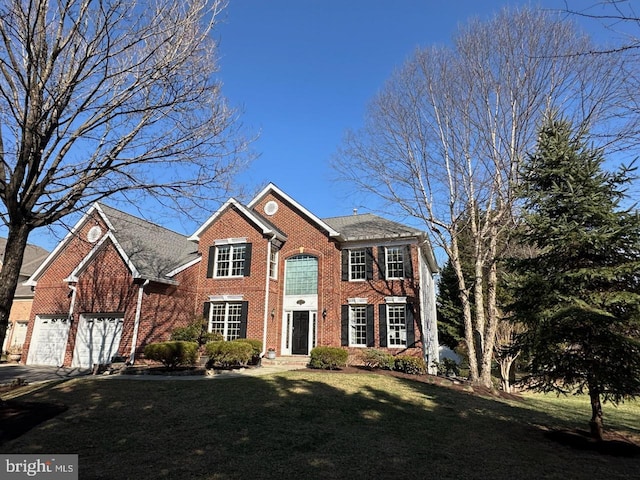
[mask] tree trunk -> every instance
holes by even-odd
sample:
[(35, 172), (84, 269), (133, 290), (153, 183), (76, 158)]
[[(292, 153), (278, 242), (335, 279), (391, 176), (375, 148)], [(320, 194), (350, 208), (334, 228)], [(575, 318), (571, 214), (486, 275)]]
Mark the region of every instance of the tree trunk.
[(9, 224), (8, 236), (2, 266), (0, 270), (0, 346), (4, 341), (8, 326), (10, 312), (19, 278), (20, 271), (31, 228), (27, 225), (23, 224), (15, 225)]
[(603, 441), (603, 416), (599, 390), (597, 387), (589, 386), (589, 391), (592, 413), (592, 417), (590, 421), (590, 431), (592, 437), (599, 441)]
[(504, 358), (498, 360), (500, 368), (501, 378), (501, 384), (503, 391), (507, 393), (511, 393), (510, 374), (511, 368), (514, 361), (510, 358)]

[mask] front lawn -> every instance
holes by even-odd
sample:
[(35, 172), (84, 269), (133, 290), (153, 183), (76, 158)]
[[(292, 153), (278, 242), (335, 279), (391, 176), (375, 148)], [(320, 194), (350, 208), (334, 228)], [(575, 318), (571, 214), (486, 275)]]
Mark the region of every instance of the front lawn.
[[(566, 445), (547, 435), (550, 429), (586, 428), (590, 411), (586, 399), (560, 399), (539, 395), (526, 395), (522, 401), (486, 398), (451, 389), (394, 377), (365, 373), (351, 374), (299, 371), (261, 377), (162, 381), (109, 378), (79, 378), (31, 392), (19, 400), (63, 403), (69, 410), (0, 447), (2, 453), (79, 453), (80, 479), (316, 479), (447, 479), (636, 478), (640, 469), (640, 457), (611, 456)], [(626, 438), (640, 439), (640, 405), (628, 402), (617, 409), (605, 405), (605, 425)]]

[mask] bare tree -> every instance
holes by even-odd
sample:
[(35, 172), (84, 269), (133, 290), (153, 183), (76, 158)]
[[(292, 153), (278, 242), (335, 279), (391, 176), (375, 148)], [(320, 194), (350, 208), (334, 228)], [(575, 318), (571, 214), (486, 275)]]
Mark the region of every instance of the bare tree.
[(217, 71), (216, 43), (211, 34), (225, 2), (221, 0), (196, 1), (150, 0), (5, 0), (0, 7), (0, 217), (9, 232), (0, 279), (0, 345), (5, 335), (8, 317), (28, 236), (34, 229), (51, 224), (95, 201), (115, 194), (131, 199), (150, 194), (163, 204), (199, 199), (205, 192), (210, 199), (223, 188), (240, 165), (245, 146), (235, 112), (227, 106), (213, 74)]
[[(572, 54), (588, 48), (589, 42), (571, 23), (557, 21), (550, 13), (528, 9), (513, 10), (505, 9), (488, 22), (472, 21), (456, 34), (453, 47), (435, 47), (420, 49), (390, 80), (372, 102), (363, 129), (348, 134), (335, 162), (338, 173), (358, 189), (385, 201), (387, 205), (422, 221), (433, 234), (434, 243), (447, 253), (456, 272), (465, 325), (465, 343), (468, 348), (471, 381), (491, 387), (491, 365), (499, 316), (496, 305), (497, 261), (501, 255), (498, 238), (507, 234), (512, 225), (513, 195), (521, 159), (535, 141), (537, 123), (543, 112), (553, 106), (566, 111), (579, 124), (592, 124), (619, 114), (618, 89), (620, 85), (618, 57), (588, 57)], [(474, 279), (469, 283), (463, 275), (458, 236), (461, 229), (469, 229), (473, 238)]]

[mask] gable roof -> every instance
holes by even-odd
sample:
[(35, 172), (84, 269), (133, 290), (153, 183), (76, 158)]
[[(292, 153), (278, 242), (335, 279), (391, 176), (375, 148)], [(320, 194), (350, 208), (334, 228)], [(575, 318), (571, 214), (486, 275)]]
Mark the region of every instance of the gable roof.
[(107, 206), (100, 203), (99, 207), (111, 223), (113, 235), (130, 263), (134, 266), (139, 278), (161, 281), (168, 279), (168, 274), (181, 265), (187, 264), (200, 258), (196, 246), (185, 236), (145, 220)]
[(230, 198), (212, 215), (199, 227), (197, 231), (188, 238), (191, 241), (198, 242), (202, 233), (208, 229), (222, 214), (225, 211), (229, 208), (235, 208), (240, 212), (257, 228), (265, 235), (276, 235), (276, 237), (282, 240), (286, 240), (287, 236), (283, 233), (270, 222), (256, 212), (249, 209), (233, 198)]
[(170, 277), (179, 271), (181, 266), (192, 264), (198, 261), (200, 257), (193, 243), (189, 241), (187, 237), (145, 220), (96, 202), (24, 284), (34, 286), (41, 275), (93, 214), (99, 214), (109, 229), (96, 243), (96, 248), (91, 251), (74, 271), (72, 276), (80, 270), (82, 266), (88, 262), (107, 238), (111, 240), (128, 266), (135, 278), (141, 278), (166, 283), (174, 283)]
[(247, 206), (253, 210), (257, 203), (267, 195), (273, 193), (280, 197), (290, 204), (305, 216), (313, 223), (322, 230), (323, 230), (331, 237), (340, 237), (340, 233), (338, 232), (324, 221), (309, 211), (280, 189), (274, 183), (270, 183), (251, 200)]

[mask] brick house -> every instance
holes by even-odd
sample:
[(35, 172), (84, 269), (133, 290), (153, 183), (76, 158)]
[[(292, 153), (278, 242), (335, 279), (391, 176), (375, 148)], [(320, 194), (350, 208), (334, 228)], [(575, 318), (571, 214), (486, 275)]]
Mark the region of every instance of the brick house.
[[(28, 281), (37, 288), (29, 330), (28, 363), (50, 362), (78, 366), (106, 363), (116, 353), (133, 361), (146, 343), (168, 339), (171, 330), (200, 314), (206, 318), (210, 330), (222, 333), (226, 339), (251, 338), (262, 339), (265, 350), (273, 347), (279, 355), (307, 355), (315, 345), (344, 346), (354, 353), (365, 347), (387, 348), (393, 353), (426, 354), (429, 365), (438, 355), (434, 278), (437, 267), (425, 233), (371, 214), (320, 219), (271, 183), (246, 205), (230, 198), (189, 238), (102, 205), (94, 205)], [(59, 333), (58, 354), (38, 353), (49, 348), (50, 329)]]
[[(18, 284), (14, 296), (14, 300), (10, 312), (8, 323), (8, 327), (2, 347), (2, 351), (7, 351), (10, 347), (23, 346), (26, 336), (27, 330), (34, 294), (30, 286), (22, 285), (35, 271), (40, 264), (47, 256), (49, 252), (42, 248), (34, 245), (28, 244), (24, 252), (24, 256), (19, 275)], [(4, 252), (7, 240), (6, 238), (0, 238), (0, 252)], [(0, 270), (3, 262), (2, 253), (0, 253)]]

